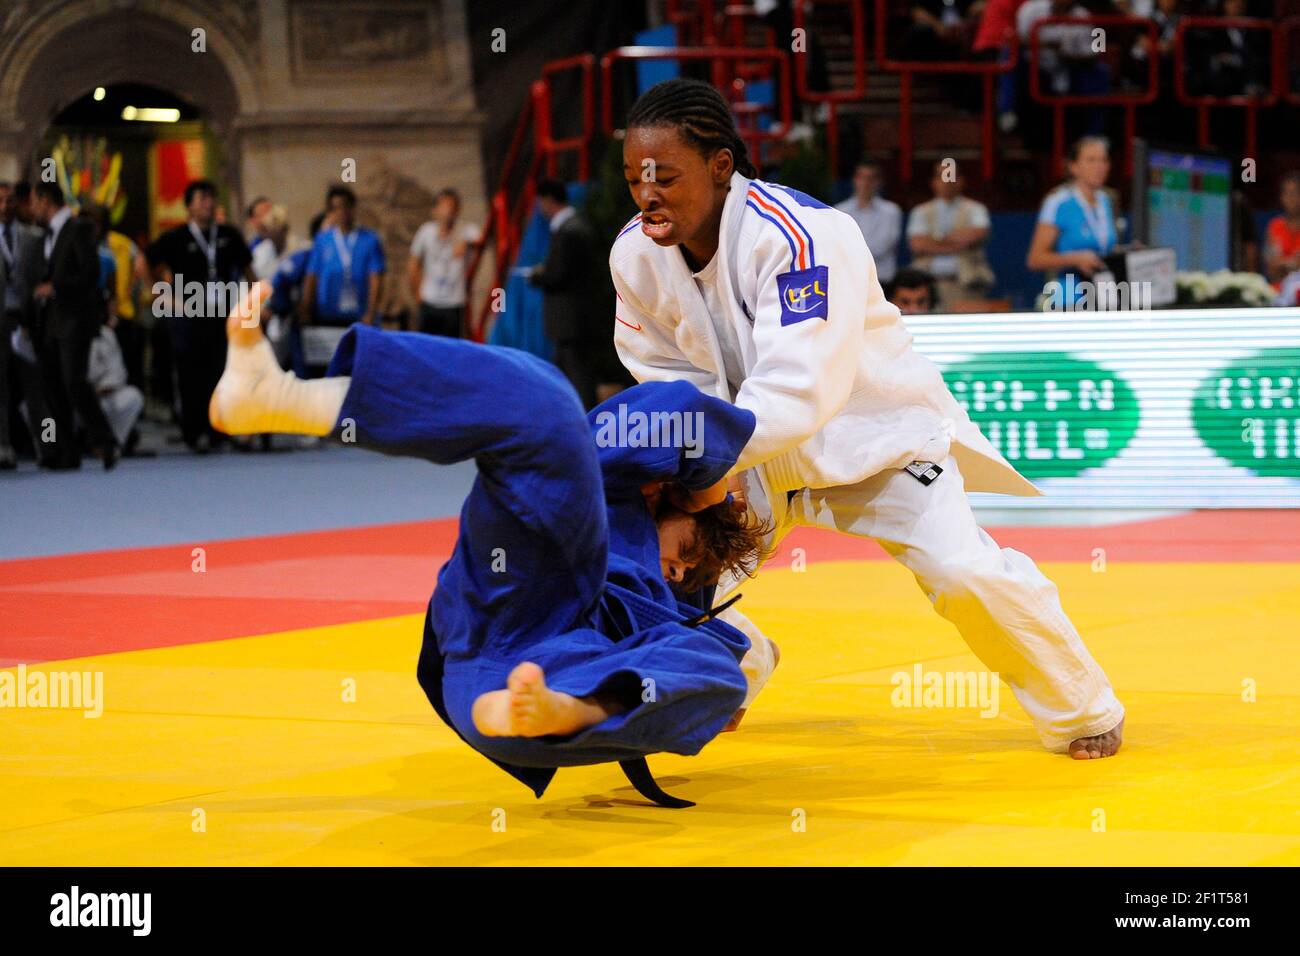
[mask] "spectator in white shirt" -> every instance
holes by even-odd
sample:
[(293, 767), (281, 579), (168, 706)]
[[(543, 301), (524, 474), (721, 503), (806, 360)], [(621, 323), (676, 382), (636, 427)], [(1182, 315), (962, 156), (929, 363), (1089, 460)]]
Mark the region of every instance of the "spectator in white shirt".
[(287, 208), (282, 205), (272, 205), (261, 220), (262, 238), (252, 250), (252, 269), (256, 279), (270, 281), (284, 260), (291, 254), (301, 248), (302, 243), (290, 235)]
[(457, 224), (462, 202), (456, 190), (444, 189), (436, 195), (430, 219), (419, 228), (412, 243), (408, 265), (408, 277), (413, 295), (419, 304), (419, 332), (459, 338), (466, 299), (466, 265), (470, 246), (479, 240), (479, 231), (471, 224)]
[(877, 195), (883, 180), (881, 165), (873, 160), (858, 163), (853, 177), (854, 195), (834, 207), (850, 215), (859, 227), (875, 262), (879, 281), (885, 283), (891, 280), (897, 270), (897, 249), (902, 233), (902, 211), (898, 205)]
[(907, 234), (915, 266), (928, 272), (936, 279), (940, 307), (950, 307), (959, 299), (985, 297), (996, 281), (985, 253), (991, 225), (989, 213), (984, 205), (962, 195), (963, 179), (955, 161), (941, 160), (935, 164), (931, 181), (931, 188), (935, 198), (919, 205), (910, 212)]

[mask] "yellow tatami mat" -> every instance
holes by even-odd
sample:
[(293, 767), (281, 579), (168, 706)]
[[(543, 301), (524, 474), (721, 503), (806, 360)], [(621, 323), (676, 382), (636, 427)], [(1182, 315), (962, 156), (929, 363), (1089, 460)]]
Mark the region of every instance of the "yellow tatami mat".
[(744, 609), (783, 647), (782, 665), (737, 733), (722, 735), (694, 759), (659, 755), (649, 762), (665, 788), (700, 805), (680, 812), (647, 806), (612, 766), (562, 770), (542, 801), (464, 745), (433, 714), (413, 677), (422, 621), (414, 616), (31, 665), (30, 670), (103, 672), (104, 712), (98, 719), (67, 709), (11, 709), (0, 713), (0, 864), (634, 864), (658, 866), (689, 864), (1300, 864), (1300, 662), (1294, 626), (1300, 618), (1300, 574), (1292, 563), (1112, 564), (1102, 574), (1081, 563), (1043, 565), (1128, 709), (1125, 746), (1117, 758), (1081, 763), (1044, 751), (1005, 685), (998, 716), (983, 719), (975, 709), (895, 707), (894, 674), (979, 668), (954, 631), (933, 613), (905, 570), (886, 562), (827, 562), (802, 571), (770, 570), (745, 588)]

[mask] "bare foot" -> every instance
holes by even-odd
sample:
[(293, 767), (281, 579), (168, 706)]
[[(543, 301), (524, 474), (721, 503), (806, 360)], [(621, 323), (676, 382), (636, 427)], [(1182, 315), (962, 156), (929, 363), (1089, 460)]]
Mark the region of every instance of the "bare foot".
[(1097, 759), (1112, 756), (1120, 749), (1124, 723), (1122, 718), (1120, 723), (1108, 732), (1098, 735), (1080, 738), (1072, 741), (1069, 747), (1069, 756), (1079, 760)]
[(508, 676), (507, 689), (484, 693), (476, 699), (472, 708), (472, 719), (479, 732), (485, 736), (514, 736), (531, 737), (572, 734), (602, 721), (616, 711), (611, 705), (598, 703), (594, 698), (579, 698), (547, 688), (541, 667), (531, 662), (525, 662), (515, 667)]

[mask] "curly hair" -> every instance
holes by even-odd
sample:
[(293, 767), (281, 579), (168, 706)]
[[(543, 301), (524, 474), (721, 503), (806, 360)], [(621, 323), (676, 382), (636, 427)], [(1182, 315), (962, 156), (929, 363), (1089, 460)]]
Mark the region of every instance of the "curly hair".
[(765, 544), (774, 527), (771, 522), (760, 520), (745, 508), (728, 500), (694, 513), (696, 531), (693, 545), (683, 558), (694, 565), (683, 578), (681, 588), (688, 592), (715, 585), (724, 573), (734, 571), (753, 578), (759, 565), (771, 557), (775, 549)]

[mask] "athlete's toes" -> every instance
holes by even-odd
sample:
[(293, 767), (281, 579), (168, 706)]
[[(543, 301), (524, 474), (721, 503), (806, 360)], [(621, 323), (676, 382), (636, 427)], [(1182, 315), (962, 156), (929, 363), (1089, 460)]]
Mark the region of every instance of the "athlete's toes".
[(540, 666), (531, 662), (525, 662), (516, 666), (510, 673), (507, 680), (507, 686), (514, 694), (534, 694), (545, 688), (544, 674)]

